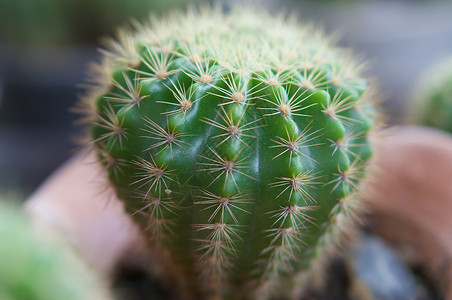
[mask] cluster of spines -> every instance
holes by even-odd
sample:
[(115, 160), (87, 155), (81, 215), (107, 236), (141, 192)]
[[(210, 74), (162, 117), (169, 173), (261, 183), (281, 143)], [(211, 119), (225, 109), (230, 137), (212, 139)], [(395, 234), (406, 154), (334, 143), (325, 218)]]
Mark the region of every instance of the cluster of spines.
[[(296, 64), (282, 63), (281, 53), (264, 67), (260, 64), (257, 70), (251, 69), (236, 52), (232, 59), (212, 60), (213, 54), (192, 46), (191, 41), (175, 44), (158, 36), (130, 48), (132, 40), (123, 37), (123, 43), (113, 45), (118, 54), (113, 55), (115, 64), (122, 65), (105, 90), (112, 90), (97, 103), (105, 107), (96, 115), (94, 124), (101, 132), (94, 141), (100, 151), (101, 161), (113, 175), (113, 181), (118, 182), (124, 168), (134, 168), (136, 177), (129, 184), (133, 191), (135, 214), (146, 220), (145, 226), (156, 243), (162, 242), (166, 236), (175, 234), (179, 216), (186, 210), (186, 199), (178, 189), (182, 186), (175, 168), (170, 167), (174, 150), (185, 151), (200, 146), (186, 121), (190, 109), (204, 97), (214, 97), (218, 102), (215, 114), (200, 119), (198, 123), (209, 135), (203, 142), (209, 144), (197, 157), (195, 177), (200, 177), (207, 186), (200, 187), (194, 186), (189, 198), (193, 205), (194, 217), (205, 220), (191, 225), (197, 237), (192, 239), (195, 245), (195, 268), (203, 280), (220, 283), (229, 272), (234, 272), (234, 260), (238, 260), (237, 244), (243, 244), (247, 228), (252, 212), (266, 216), (267, 228), (258, 234), (268, 244), (258, 254), (261, 258), (249, 272), (250, 277), (257, 275), (266, 280), (272, 280), (296, 267), (297, 257), (307, 245), (304, 234), (308, 227), (319, 226), (327, 221), (318, 219), (311, 214), (320, 204), (314, 197), (313, 190), (325, 188), (345, 199), (351, 190), (356, 190), (364, 163), (353, 148), (366, 147), (366, 131), (352, 131), (357, 119), (346, 113), (359, 105), (355, 100), (360, 95), (346, 94), (349, 85), (335, 66), (328, 74), (328, 63), (318, 64), (322, 56), (317, 54)], [(142, 116), (140, 137), (147, 141), (142, 153), (134, 155), (128, 167), (125, 159), (110, 155), (110, 150), (118, 145), (121, 150), (129, 137), (128, 127), (124, 125), (125, 115), (142, 103), (152, 101), (165, 107), (159, 122), (147, 116)], [(290, 170), (284, 174), (276, 170), (274, 180), (262, 188), (275, 196), (271, 211), (261, 212), (243, 187), (257, 184), (256, 172), (258, 162), (247, 154), (257, 147), (271, 151), (270, 161), (285, 161), (281, 166)], [(324, 164), (310, 155), (311, 149), (330, 143), (330, 157), (350, 157), (344, 165), (340, 164), (327, 176), (320, 171), (313, 174), (310, 167)], [(349, 130), (331, 136), (311, 121), (304, 121), (300, 128), (293, 119), (311, 119), (313, 109)], [(258, 130), (271, 125), (273, 121), (280, 126), (270, 129), (276, 134), (268, 141), (259, 141)], [(338, 202), (331, 212), (330, 219), (351, 210), (346, 200)], [(170, 99), (152, 99), (152, 83), (158, 83), (161, 89), (166, 89)], [(320, 90), (326, 90), (327, 100), (319, 104), (311, 99)], [(179, 81), (180, 73), (190, 78), (191, 84)], [(149, 32), (143, 27), (139, 36)]]
[(195, 212), (195, 218), (200, 224), (194, 225), (196, 229), (205, 231), (198, 247), (197, 269), (201, 277), (202, 283), (215, 289), (224, 282), (230, 272), (237, 272), (236, 263), (244, 237), (248, 229), (244, 225), (249, 223), (253, 202), (243, 190), (246, 185), (253, 184), (257, 181), (248, 171), (253, 168), (251, 157), (253, 144), (257, 138), (255, 130), (261, 126), (258, 119), (251, 120), (247, 112), (252, 101), (253, 90), (249, 88), (250, 84), (249, 77), (245, 74), (229, 74), (221, 74), (219, 78), (220, 84), (215, 85), (209, 94), (220, 100), (215, 112), (211, 118), (205, 118), (201, 120), (209, 129), (210, 133), (206, 143), (214, 146), (208, 146), (200, 157), (198, 172), (207, 184), (195, 198), (195, 204), (201, 207), (198, 217)]

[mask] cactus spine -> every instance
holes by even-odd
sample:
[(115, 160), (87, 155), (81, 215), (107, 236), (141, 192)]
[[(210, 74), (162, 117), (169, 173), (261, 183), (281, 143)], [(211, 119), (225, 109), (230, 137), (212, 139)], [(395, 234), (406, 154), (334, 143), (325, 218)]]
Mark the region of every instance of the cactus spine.
[(359, 204), (355, 197), (372, 151), (368, 139), (374, 120), (374, 111), (367, 82), (359, 76), (360, 68), (346, 51), (337, 48), (312, 26), (303, 26), (263, 12), (253, 13), (241, 8), (235, 8), (228, 14), (211, 8), (185, 13), (175, 13), (164, 19), (152, 18), (148, 25), (138, 25), (133, 33), (121, 33), (118, 41), (113, 42), (98, 70), (95, 86), (83, 101), (91, 124), (92, 142), (113, 186), (126, 209), (141, 227), (150, 245), (151, 256), (155, 259), (155, 271), (178, 287), (185, 297), (200, 295), (209, 298), (249, 298), (288, 297), (303, 288), (297, 275), (315, 273), (325, 256), (333, 247), (354, 216), (353, 212)]

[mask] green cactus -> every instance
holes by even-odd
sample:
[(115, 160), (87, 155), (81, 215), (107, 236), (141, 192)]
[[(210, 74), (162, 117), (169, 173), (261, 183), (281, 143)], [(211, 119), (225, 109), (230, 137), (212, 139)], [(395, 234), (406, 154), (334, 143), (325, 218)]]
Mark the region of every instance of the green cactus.
[(411, 101), (407, 101), (407, 116), (408, 122), (428, 126), (435, 127), (452, 133), (452, 58), (441, 61), (439, 65), (434, 66), (421, 78), (416, 90), (411, 97)]
[(0, 300), (26, 300), (30, 299), (41, 300), (56, 300), (109, 299), (110, 295), (100, 279), (74, 254), (73, 250), (47, 228), (45, 229), (27, 219), (18, 208), (14, 207), (0, 198)]
[(288, 297), (303, 289), (308, 278), (320, 271), (323, 262), (334, 249), (342, 233), (349, 230), (359, 203), (356, 198), (371, 152), (368, 137), (375, 122), (371, 89), (360, 75), (360, 65), (354, 62), (350, 53), (337, 47), (313, 26), (305, 26), (265, 13), (252, 13), (242, 8), (234, 8), (226, 15), (218, 8), (176, 13), (164, 19), (152, 19), (148, 25), (138, 25), (134, 32), (120, 34), (119, 41), (113, 42), (98, 70), (94, 87), (82, 101), (87, 118), (91, 123), (92, 143), (114, 189), (147, 238), (155, 272), (180, 290), (183, 297), (232, 298), (249, 298)]

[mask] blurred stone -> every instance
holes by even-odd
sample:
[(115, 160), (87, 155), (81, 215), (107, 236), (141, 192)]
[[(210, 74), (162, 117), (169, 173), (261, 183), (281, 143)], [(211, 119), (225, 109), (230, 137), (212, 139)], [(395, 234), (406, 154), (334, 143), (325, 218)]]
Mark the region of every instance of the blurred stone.
[(421, 299), (417, 296), (415, 279), (413, 275), (410, 271), (391, 249), (381, 240), (377, 237), (373, 236), (364, 236), (357, 245), (352, 248), (347, 258), (347, 265), (350, 270), (350, 299), (365, 300), (410, 300)]

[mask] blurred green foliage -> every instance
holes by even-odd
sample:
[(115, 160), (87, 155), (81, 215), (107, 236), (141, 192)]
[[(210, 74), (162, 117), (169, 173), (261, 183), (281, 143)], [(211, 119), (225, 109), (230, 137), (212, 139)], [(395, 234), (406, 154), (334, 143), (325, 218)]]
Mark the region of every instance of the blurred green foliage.
[(0, 300), (59, 300), (106, 299), (108, 295), (97, 275), (79, 259), (70, 247), (46, 228), (39, 226), (27, 218), (19, 207), (13, 206), (10, 199), (4, 200), (0, 194)]
[(452, 133), (452, 56), (447, 59), (442, 60), (423, 75), (411, 98), (407, 103), (408, 121), (413, 123), (438, 128)]
[(57, 44), (96, 43), (100, 36), (113, 34), (117, 27), (125, 24), (134, 18), (139, 19), (144, 19), (151, 13), (163, 13), (176, 7), (180, 8), (201, 0), (0, 0), (0, 40), (21, 44), (34, 45)]

